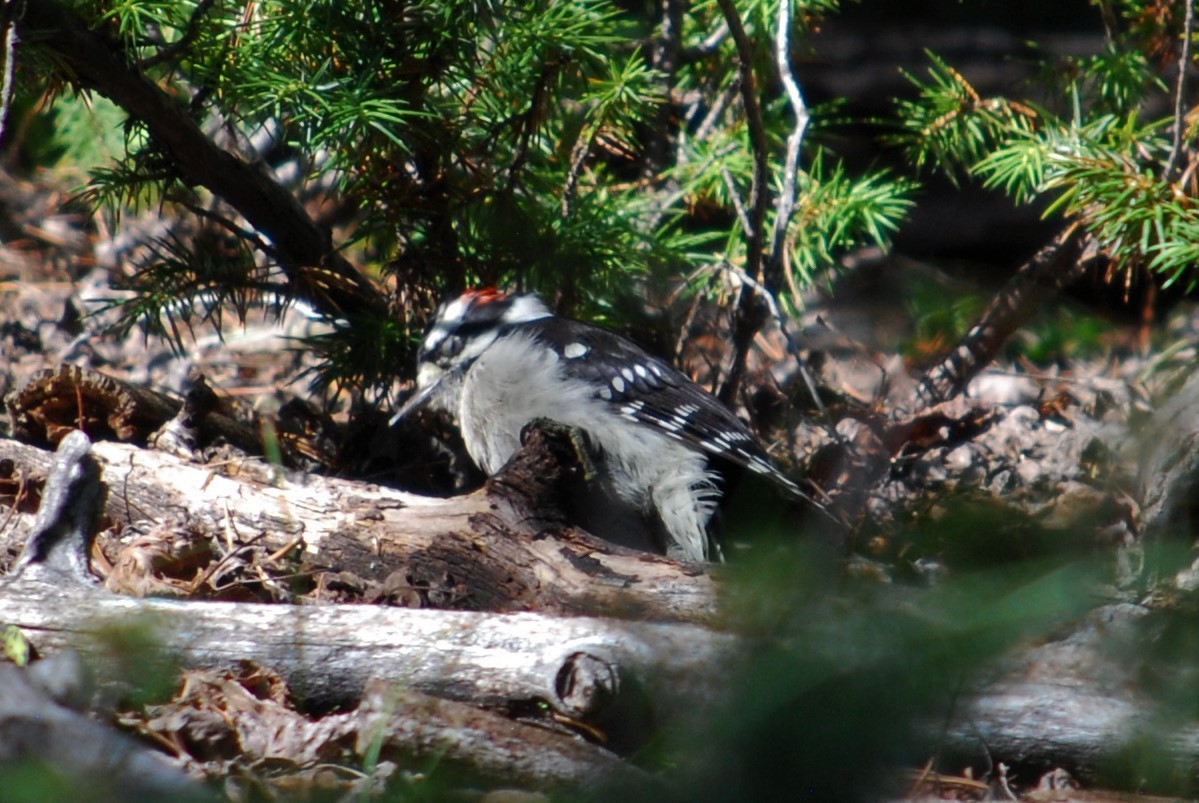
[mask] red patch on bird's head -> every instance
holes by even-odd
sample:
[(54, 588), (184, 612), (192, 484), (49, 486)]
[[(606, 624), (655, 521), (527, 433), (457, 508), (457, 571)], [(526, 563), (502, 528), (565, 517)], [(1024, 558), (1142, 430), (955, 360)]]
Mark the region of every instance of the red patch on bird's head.
[(479, 306), (507, 299), (508, 295), (488, 285), (487, 287), (475, 288), (468, 289), (463, 295), (469, 298), (472, 305)]

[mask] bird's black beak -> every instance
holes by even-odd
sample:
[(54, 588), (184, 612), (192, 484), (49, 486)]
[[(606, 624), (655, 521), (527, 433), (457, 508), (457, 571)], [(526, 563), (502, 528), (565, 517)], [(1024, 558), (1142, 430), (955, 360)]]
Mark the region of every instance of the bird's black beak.
[(405, 417), (414, 411), (424, 406), (434, 395), (440, 387), (441, 379), (423, 389), (419, 390), (414, 393), (393, 416), (390, 420), (390, 425), (395, 426)]

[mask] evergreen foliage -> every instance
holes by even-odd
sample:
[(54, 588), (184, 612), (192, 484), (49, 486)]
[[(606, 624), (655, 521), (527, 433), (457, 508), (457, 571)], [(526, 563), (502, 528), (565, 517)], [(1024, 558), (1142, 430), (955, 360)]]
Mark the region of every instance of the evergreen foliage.
[[(900, 132), (895, 138), (917, 166), (940, 170), (956, 180), (966, 175), (1007, 194), (1017, 204), (1038, 203), (1046, 214), (1078, 221), (1097, 238), (1114, 268), (1130, 283), (1138, 269), (1154, 271), (1165, 286), (1182, 280), (1191, 288), (1197, 281), (1194, 239), (1199, 220), (1192, 177), (1183, 145), (1194, 141), (1195, 94), (1186, 80), (1177, 78), (1179, 60), (1190, 63), (1184, 47), (1195, 33), (1185, 4), (1167, 4), (1149, 0), (1105, 0), (1100, 3), (1107, 25), (1106, 45), (1100, 53), (1045, 62), (1042, 71), (1046, 101), (980, 96), (965, 78), (936, 54), (930, 53), (926, 77), (908, 75), (919, 97), (897, 103)], [(1161, 115), (1162, 108), (1173, 108), (1173, 114)]]
[[(391, 329), (386, 365), (407, 364), (402, 351), (436, 298), (479, 282), (536, 290), (555, 300), (561, 310), (594, 319), (613, 318), (620, 297), (685, 276), (692, 291), (723, 295), (755, 264), (747, 250), (767, 244), (752, 228), (775, 233), (778, 270), (766, 274), (765, 286), (793, 308), (800, 290), (857, 243), (883, 243), (906, 214), (910, 184), (880, 171), (854, 177), (816, 138), (805, 138), (795, 102), (777, 87), (808, 29), (838, 5), (830, 1), (738, 0), (735, 10), (752, 50), (740, 52), (722, 2), (672, 3), (666, 19), (603, 0), (508, 4), (473, 0), (420, 0), (408, 3), (275, 0), (256, 2), (86, 0), (74, 6), (94, 29), (119, 42), (128, 62), (164, 89), (222, 146), (289, 176), (299, 198), (330, 210), (337, 248), (368, 273), (394, 275), (399, 324)], [(173, 318), (190, 299), (218, 309), (227, 300), (240, 310), (248, 293), (276, 286), (272, 248), (229, 209), (184, 178), (137, 118), (124, 123), (127, 152), (114, 164), (93, 171), (86, 198), (113, 217), (156, 206), (201, 228), (215, 226), (234, 236), (235, 277), (216, 269), (208, 255), (170, 237), (150, 245), (128, 283), (136, 293), (126, 317), (176, 341), (184, 329)], [(336, 359), (324, 382), (385, 383), (375, 356), (352, 365)], [(747, 56), (763, 108), (747, 111), (738, 64)], [(69, 74), (27, 71), (26, 91), (46, 94)], [(763, 220), (750, 220), (751, 196), (764, 192)], [(776, 179), (758, 189), (755, 168)], [(758, 123), (766, 137), (754, 143)]]

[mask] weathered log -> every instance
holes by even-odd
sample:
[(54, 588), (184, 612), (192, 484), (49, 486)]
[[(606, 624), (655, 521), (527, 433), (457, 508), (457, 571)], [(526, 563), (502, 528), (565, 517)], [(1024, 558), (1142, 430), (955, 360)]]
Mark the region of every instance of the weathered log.
[(280, 606), (136, 599), (110, 594), (96, 587), (86, 572), (85, 549), (100, 500), (99, 467), (82, 432), (66, 437), (55, 456), (37, 522), (12, 575), (0, 582), (0, 600), (6, 623), (20, 627), (36, 646), (53, 650), (73, 646), (94, 654), (103, 646), (88, 642), (116, 622), (132, 622), (153, 630), (166, 655), (181, 656), (189, 666), (220, 666), (239, 656), (275, 667), (298, 693), (320, 705), (339, 705), (357, 699), (368, 678), (402, 680), (415, 689), (503, 708), (541, 700), (563, 715), (583, 719), (612, 703), (626, 689), (655, 687), (668, 707), (685, 708), (712, 694), (711, 679), (732, 645), (731, 638), (696, 627), (526, 614), (491, 616), (479, 613), (359, 606)]
[(1196, 490), (1199, 483), (1199, 375), (1192, 375), (1156, 410), (1143, 438), (1138, 441), (1143, 451), (1140, 455), (1140, 487), (1137, 496), (1141, 503), (1140, 524), (1144, 538), (1155, 539), (1182, 532), (1193, 536), (1196, 532)]
[[(684, 723), (722, 690), (740, 650), (739, 638), (690, 625), (554, 617), (528, 613), (504, 614), (335, 605), (285, 606), (133, 599), (117, 596), (79, 580), (77, 560), (50, 560), (57, 551), (33, 544), (28, 549), (39, 558), (21, 558), (19, 572), (0, 586), (0, 606), (5, 623), (17, 625), (43, 653), (71, 645), (102, 664), (114, 622), (152, 629), (157, 660), (216, 668), (249, 659), (277, 669), (301, 698), (321, 707), (356, 701), (371, 679), (402, 684), (403, 688), (512, 715), (547, 712), (553, 721), (576, 725), (580, 733), (608, 735), (617, 745), (637, 745), (629, 730), (645, 733), (646, 724)], [(1151, 698), (1137, 690), (1141, 656), (1111, 650), (1113, 634), (1143, 631), (1140, 608), (1101, 608), (1080, 625), (1012, 657), (988, 681), (965, 696), (945, 734), (946, 746), (967, 752), (982, 745), (991, 757), (1011, 762), (1063, 765), (1086, 776), (1153, 727)], [(1168, 749), (1184, 766), (1194, 762), (1196, 740), (1188, 729), (1176, 734)], [(79, 527), (55, 528), (42, 522), (37, 532), (77, 532)], [(122, 447), (121, 457), (128, 466), (138, 456)], [(491, 551), (480, 548), (479, 560), (489, 560)], [(67, 499), (69, 495), (46, 492), (50, 499)], [(110, 498), (122, 486), (110, 482)]]
[[(118, 800), (148, 796), (155, 799), (207, 800), (211, 796), (162, 758), (125, 736), (92, 720), (63, 704), (67, 699), (80, 699), (84, 673), (68, 653), (60, 652), (52, 659), (40, 662), (30, 670), (0, 664), (0, 766), (32, 761), (52, 765), (69, 783), (89, 782), (89, 798), (100, 800)], [(88, 439), (77, 431), (64, 439), (56, 455), (33, 532), (17, 563), (16, 576), (4, 582), (4, 588), (22, 588), (27, 582), (33, 585), (46, 584), (80, 591), (86, 595), (101, 593), (87, 574), (86, 548), (92, 537), (102, 494), (98, 467), (90, 455)]]
[(529, 613), (500, 614), (346, 605), (295, 606), (128, 598), (66, 580), (60, 572), (36, 571), (30, 565), (0, 586), (0, 606), (5, 624), (17, 626), (43, 654), (70, 647), (101, 661), (106, 657), (105, 639), (119, 625), (148, 632), (164, 665), (179, 659), (188, 666), (220, 667), (246, 658), (275, 668), (307, 704), (318, 708), (355, 702), (369, 678), (387, 679), (430, 694), (513, 711), (542, 704), (562, 715), (583, 721), (603, 714), (627, 692), (645, 690), (653, 701), (657, 719), (687, 710), (715, 693), (715, 679), (733, 652), (734, 638), (690, 625), (625, 622), (581, 617), (565, 618)]
[[(477, 613), (356, 606), (285, 606), (140, 600), (112, 594), (93, 583), (82, 558), (102, 496), (98, 467), (82, 432), (66, 436), (56, 454), (36, 523), (12, 574), (0, 581), (0, 611), (42, 655), (74, 647), (104, 672), (112, 658), (106, 643), (121, 626), (151, 633), (148, 661), (170, 666), (227, 667), (249, 659), (273, 667), (308, 705), (326, 709), (357, 701), (371, 679), (514, 716), (536, 716), (632, 750), (645, 725), (690, 717), (698, 705), (715, 694), (722, 668), (732, 659), (733, 638), (690, 626), (556, 618), (535, 614), (486, 615)], [(612, 755), (575, 744), (563, 733), (548, 752), (522, 743), (522, 734), (546, 742), (543, 730), (522, 731), (485, 712), (466, 721), (454, 706), (376, 688), (375, 705), (362, 711), (374, 728), (411, 752), (449, 743), (454, 757), (492, 776), (510, 769), (519, 776), (574, 783), (593, 782), (618, 766)], [(414, 713), (392, 716), (401, 701), (412, 705)]]
[[(399, 684), (376, 680), (368, 683), (357, 709), (312, 718), (294, 709), (282, 679), (265, 667), (245, 662), (230, 670), (190, 670), (184, 674), (183, 691), (167, 703), (149, 706), (137, 729), (167, 743), (187, 745), (201, 772), (218, 775), (226, 765), (253, 767), (269, 762), (276, 774), (285, 770), (293, 790), (314, 767), (349, 764), (386, 777), (388, 761), (399, 767), (426, 766), (434, 762), (440, 772), (451, 766), (496, 785), (538, 788), (565, 786), (593, 788), (605, 783), (622, 782), (644, 786), (653, 778), (606, 748), (544, 724), (517, 721), (505, 714), (424, 694)], [(357, 793), (341, 797), (365, 797), (376, 780), (367, 776), (352, 783)]]
[[(53, 767), (70, 788), (86, 792), (86, 799), (96, 801), (156, 800), (191, 801), (211, 801), (217, 799), (161, 755), (141, 745), (135, 740), (53, 699), (37, 681), (37, 672), (0, 663), (0, 768), (27, 762)], [(65, 656), (56, 656), (59, 662), (70, 660)]]
[(395, 757), (398, 764), (408, 758), (439, 761), (468, 766), (471, 771), (506, 784), (529, 789), (565, 785), (593, 790), (610, 783), (649, 785), (653, 776), (594, 744), (534, 725), (514, 721), (503, 715), (400, 688), (394, 684), (371, 681), (356, 714), (357, 754), (366, 755), (373, 741), (381, 743), (380, 757)]
[[(475, 610), (537, 610), (550, 613), (597, 614), (669, 621), (712, 622), (717, 616), (716, 584), (702, 567), (683, 565), (659, 556), (621, 548), (566, 525), (554, 505), (553, 485), (561, 475), (563, 455), (534, 433), (532, 444), (482, 489), (464, 497), (434, 499), (358, 482), (293, 473), (282, 474), (254, 460), (218, 467), (196, 465), (167, 454), (116, 443), (98, 443), (92, 447), (108, 490), (103, 516), (119, 525), (183, 522), (190, 531), (233, 549), (250, 543), (270, 554), (291, 548), (300, 555), (301, 570), (318, 575), (348, 572), (377, 583), (398, 583), (409, 589), (408, 604)], [(3, 480), (46, 475), (51, 454), (13, 441), (1, 440), (0, 459), (9, 468)]]

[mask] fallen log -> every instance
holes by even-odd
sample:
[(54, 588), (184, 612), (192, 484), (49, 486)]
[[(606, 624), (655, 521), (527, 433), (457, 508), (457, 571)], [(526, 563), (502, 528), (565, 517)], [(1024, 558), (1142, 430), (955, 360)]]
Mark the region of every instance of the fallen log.
[[(473, 494), (447, 499), (431, 498), (360, 482), (282, 471), (252, 458), (217, 466), (198, 465), (167, 453), (111, 442), (97, 443), (90, 449), (102, 470), (107, 496), (101, 515), (111, 527), (176, 527), (223, 547), (227, 554), (251, 547), (262, 555), (288, 554), (297, 560), (296, 570), (318, 584), (348, 573), (381, 586), (402, 587), (405, 605), (492, 611), (534, 610), (563, 614), (592, 614), (649, 620), (710, 623), (718, 617), (717, 586), (705, 568), (610, 544), (567, 524), (557, 506), (557, 485), (572, 457), (569, 449), (539, 430), (532, 430), (529, 444), (503, 472)], [(51, 453), (11, 440), (0, 440), (0, 498), (14, 501), (21, 488), (39, 487), (51, 464)], [(11, 543), (20, 544), (33, 519), (27, 510), (25, 520), (6, 533)]]
[[(101, 475), (82, 434), (65, 440), (44, 494), (43, 510), (13, 575), (0, 583), (2, 623), (16, 625), (43, 655), (72, 646), (103, 668), (114, 626), (144, 627), (153, 633), (151, 657), (167, 666), (227, 667), (248, 660), (276, 669), (309, 708), (353, 705), (373, 680), (502, 715), (472, 727), (470, 739), (496, 746), (479, 732), (510, 718), (542, 717), (542, 723), (609, 743), (625, 754), (660, 727), (683, 727), (722, 694), (748, 644), (738, 637), (689, 624), (636, 622), (527, 613), (486, 614), (477, 612), (337, 605), (291, 606), (128, 598), (109, 593), (81, 574), (89, 504), (100, 505), (104, 495), (86, 490)], [(952, 722), (939, 730), (944, 750), (968, 753), (984, 750), (990, 759), (1040, 766), (1051, 763), (1087, 777), (1154, 728), (1151, 698), (1136, 688), (1143, 657), (1110, 649), (1114, 633), (1138, 632), (1144, 616), (1136, 606), (1109, 606), (1043, 643), (1021, 650), (963, 696)], [(1196, 741), (1188, 729), (1173, 733), (1167, 747), (1176, 766), (1194, 764)], [(590, 784), (589, 762), (570, 747), (573, 765), (550, 775)], [(494, 774), (501, 763), (493, 749), (481, 762)], [(613, 754), (593, 744), (581, 749), (598, 751), (596, 761), (610, 763)], [(108, 507), (121, 485), (109, 482)], [(447, 712), (446, 724), (462, 720)]]
[(216, 796), (185, 774), (164, 756), (143, 746), (136, 740), (54, 699), (39, 676), (64, 671), (62, 665), (72, 662), (67, 654), (34, 665), (40, 672), (0, 663), (0, 769), (25, 762), (53, 767), (60, 776), (59, 780), (86, 792), (86, 799), (93, 801), (163, 800), (193, 803), (216, 800)]
[(101, 504), (100, 467), (84, 434), (77, 432), (64, 439), (55, 457), (35, 526), (12, 575), (0, 583), (0, 605), (6, 624), (17, 626), (40, 651), (72, 647), (102, 659), (104, 634), (117, 622), (149, 628), (162, 652), (192, 666), (223, 666), (246, 658), (279, 670), (297, 694), (319, 708), (355, 702), (369, 678), (391, 679), (427, 693), (512, 710), (536, 703), (566, 717), (582, 720), (598, 714), (630, 689), (645, 690), (663, 705), (662, 711), (685, 710), (713, 694), (714, 669), (731, 656), (732, 637), (689, 625), (559, 617), (529, 613), (494, 615), (474, 612), (359, 606), (291, 606), (128, 598), (99, 589), (86, 570), (87, 545), (93, 535), (91, 525)]

